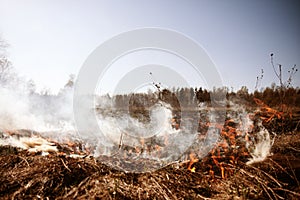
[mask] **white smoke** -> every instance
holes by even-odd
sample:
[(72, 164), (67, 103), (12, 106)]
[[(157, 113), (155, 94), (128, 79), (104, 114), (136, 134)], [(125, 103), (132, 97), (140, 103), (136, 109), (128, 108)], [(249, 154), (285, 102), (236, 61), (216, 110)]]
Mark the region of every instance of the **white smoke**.
[(237, 130), (245, 140), (243, 141), (251, 156), (250, 160), (245, 164), (251, 164), (264, 161), (267, 157), (271, 155), (271, 148), (274, 141), (274, 137), (272, 140), (269, 131), (264, 127), (259, 119), (256, 119), (259, 121), (255, 124), (253, 120), (253, 113), (246, 112), (246, 106), (241, 104), (233, 103), (235, 102), (229, 101), (231, 111), (227, 113), (229, 118), (234, 120), (234, 121), (239, 123)]
[(154, 137), (162, 140), (167, 137), (179, 131), (172, 128), (171, 123), (172, 116), (171, 105), (161, 102), (150, 108), (150, 122), (148, 123), (140, 122), (139, 120), (128, 115), (128, 113), (117, 113), (107, 116), (100, 113), (98, 117), (98, 121), (99, 127), (102, 133), (102, 137), (98, 139), (96, 134), (95, 137), (97, 138), (91, 138), (94, 140), (100, 140), (95, 151), (95, 156), (104, 155), (111, 155), (114, 151), (120, 144), (132, 147), (142, 147), (142, 140), (147, 140)]
[[(172, 109), (170, 105), (166, 103), (160, 102), (150, 108), (150, 123), (145, 123), (129, 116), (128, 113), (118, 113), (114, 108), (114, 104), (109, 96), (98, 97), (99, 109), (103, 111), (98, 116), (98, 124), (102, 133), (99, 135), (95, 134), (88, 138), (85, 138), (85, 142), (90, 144), (94, 151), (94, 156), (105, 155), (111, 155), (118, 150), (120, 145), (124, 145), (134, 147), (138, 146), (143, 147), (145, 141), (155, 138), (155, 142), (166, 144), (162, 149), (166, 153), (162, 155), (152, 154), (152, 158), (166, 160), (173, 156), (177, 158), (184, 152), (197, 133), (195, 132), (190, 133), (187, 127), (183, 127), (179, 130), (173, 129), (171, 123), (172, 117)], [(9, 81), (5, 79), (5, 83), (0, 81), (0, 130), (8, 130), (27, 129), (42, 132), (41, 135), (54, 139), (56, 141), (63, 141), (65, 137), (71, 138), (77, 136), (75, 133), (73, 114), (73, 91), (72, 87), (66, 87), (60, 91), (58, 95), (42, 94), (32, 91), (30, 87), (27, 87), (27, 82), (16, 76), (11, 76)], [(244, 106), (230, 102), (230, 111), (227, 116), (239, 124), (237, 128), (241, 135), (249, 139), (244, 141), (252, 157), (246, 164), (262, 161), (270, 154), (272, 143), (269, 132), (261, 125), (258, 126), (259, 130), (252, 135), (254, 124)], [(28, 142), (14, 138), (4, 140), (0, 138), (0, 145), (8, 144), (28, 149)], [(216, 141), (218, 133), (209, 128), (208, 133), (211, 140)], [(216, 121), (217, 116), (211, 114), (209, 117), (211, 122)], [(201, 109), (205, 110), (206, 106), (202, 105)], [(84, 135), (78, 135), (84, 139)], [(184, 123), (189, 124), (189, 122)]]
[(74, 130), (73, 121), (72, 101), (73, 89), (67, 85), (56, 95), (35, 91), (35, 87), (33, 81), (27, 81), (14, 72), (11, 66), (11, 71), (5, 72), (0, 72), (0, 130), (7, 130), (28, 129), (41, 132), (54, 131)]
[(256, 139), (252, 147), (250, 145), (250, 153), (252, 157), (246, 164), (251, 164), (264, 161), (267, 157), (271, 155), (270, 151), (273, 144), (275, 138), (271, 139), (270, 135), (267, 129), (265, 129), (260, 123), (259, 125), (260, 129), (258, 133), (256, 135)]
[(0, 97), (1, 95), (0, 102), (0, 127), (3, 129), (22, 129), (20, 128), (27, 129), (39, 129), (44, 126), (44, 124), (43, 126), (44, 121), (38, 117), (35, 116), (30, 112), (29, 101), (27, 96), (11, 90), (6, 88), (0, 88)]
[(5, 133), (1, 133), (2, 135), (0, 141), (0, 146), (10, 145), (11, 146), (19, 148), (28, 150), (30, 152), (42, 152), (46, 153), (51, 152), (57, 152), (58, 150), (54, 143), (52, 143), (43, 138), (36, 136), (29, 136), (31, 137), (21, 136), (22, 137), (12, 136), (6, 135)]

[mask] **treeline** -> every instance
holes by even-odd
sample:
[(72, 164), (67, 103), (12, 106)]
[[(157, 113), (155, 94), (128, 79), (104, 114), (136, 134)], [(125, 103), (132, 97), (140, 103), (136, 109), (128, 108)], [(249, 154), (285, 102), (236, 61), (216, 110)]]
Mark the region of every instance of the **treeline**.
[(255, 106), (256, 104), (254, 100), (256, 98), (262, 101), (267, 105), (271, 107), (278, 107), (284, 105), (291, 107), (299, 107), (300, 103), (300, 88), (288, 87), (290, 88), (282, 88), (273, 84), (269, 87), (267, 87), (259, 91), (257, 90), (251, 93), (246, 86), (241, 87), (237, 92), (231, 91), (226, 87), (222, 88), (216, 88), (210, 91), (201, 87), (197, 88), (180, 88), (169, 90), (165, 89), (154, 93), (149, 91), (148, 93), (129, 94), (117, 95), (113, 97), (116, 108), (122, 108), (134, 105), (138, 107), (147, 107), (153, 105), (159, 98), (164, 101), (176, 107), (180, 105), (186, 107), (193, 106), (201, 102), (211, 102), (211, 97), (216, 98), (216, 95), (221, 94), (226, 94), (226, 99), (230, 100), (234, 100), (238, 99), (244, 102), (249, 105)]
[(299, 87), (293, 88), (295, 87), (283, 87), (277, 86), (273, 83), (270, 87), (266, 87), (260, 91), (255, 90), (252, 94), (248, 92), (246, 87), (242, 87), (240, 90), (235, 93), (230, 93), (229, 96), (235, 96), (240, 97), (255, 105), (255, 103), (254, 99), (256, 98), (262, 101), (267, 105), (271, 107), (278, 107), (282, 106), (295, 107), (300, 107), (300, 89)]

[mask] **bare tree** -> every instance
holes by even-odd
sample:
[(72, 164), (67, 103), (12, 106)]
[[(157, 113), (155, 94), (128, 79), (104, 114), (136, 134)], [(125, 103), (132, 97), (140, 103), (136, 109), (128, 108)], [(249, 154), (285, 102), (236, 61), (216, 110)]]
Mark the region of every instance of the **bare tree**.
[(12, 71), (12, 65), (10, 61), (8, 59), (6, 54), (6, 50), (8, 46), (8, 45), (0, 36), (0, 84), (7, 84), (13, 72)]
[(271, 64), (274, 72), (279, 81), (280, 85), (279, 84), (280, 90), (280, 91), (279, 95), (281, 103), (281, 108), (284, 104), (285, 97), (286, 91), (291, 85), (292, 81), (292, 80), (294, 76), (297, 72), (298, 70), (295, 64), (288, 72), (289, 76), (287, 80), (285, 81), (283, 80), (282, 69), (282, 65), (280, 64), (278, 64), (278, 71), (276, 70), (273, 59), (274, 54), (272, 53), (270, 54), (271, 60)]

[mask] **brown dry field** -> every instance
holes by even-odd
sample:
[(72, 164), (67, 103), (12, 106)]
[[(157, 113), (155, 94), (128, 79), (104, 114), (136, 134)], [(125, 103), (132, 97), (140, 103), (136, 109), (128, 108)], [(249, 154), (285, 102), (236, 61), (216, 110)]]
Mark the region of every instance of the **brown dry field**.
[[(127, 173), (113, 169), (103, 164), (92, 157), (78, 158), (71, 158), (66, 155), (52, 154), (45, 156), (30, 153), (27, 151), (8, 146), (0, 146), (0, 199), (300, 199), (300, 131), (278, 135), (271, 150), (272, 154), (265, 161), (251, 165), (246, 165), (242, 159), (234, 166), (228, 163), (224, 166), (226, 175), (223, 179), (216, 168), (207, 169), (211, 159), (207, 157), (193, 164), (198, 169), (194, 172), (189, 171), (186, 163), (175, 163), (153, 172), (145, 173)], [(210, 172), (214, 170), (214, 175)]]

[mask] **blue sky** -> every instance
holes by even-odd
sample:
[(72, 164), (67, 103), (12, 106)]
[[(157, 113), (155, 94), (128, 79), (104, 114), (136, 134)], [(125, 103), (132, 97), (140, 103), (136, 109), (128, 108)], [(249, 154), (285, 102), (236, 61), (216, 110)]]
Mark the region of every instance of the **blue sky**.
[[(158, 0), (148, 1), (139, 0), (135, 1), (120, 1), (46, 0), (41, 1), (37, 0), (18, 1), (12, 0), (0, 0), (0, 34), (10, 45), (8, 50), (9, 56), (15, 67), (20, 74), (35, 81), (39, 88), (47, 87), (55, 92), (64, 85), (71, 73), (76, 74), (90, 53), (99, 45), (113, 36), (129, 30), (146, 27), (157, 27), (175, 30), (192, 38), (200, 44), (207, 52), (216, 65), (222, 77), (224, 85), (236, 89), (244, 85), (252, 90), (262, 67), (265, 72), (261, 85), (263, 87), (269, 86), (272, 82), (278, 82), (270, 64), (270, 53), (273, 52), (275, 56), (275, 64), (281, 63), (285, 72), (295, 64), (300, 65), (300, 1), (258, 0), (249, 1), (241, 0), (211, 1), (191, 0), (184, 1), (168, 0), (162, 1)], [(300, 86), (300, 72), (293, 79), (293, 86)]]

